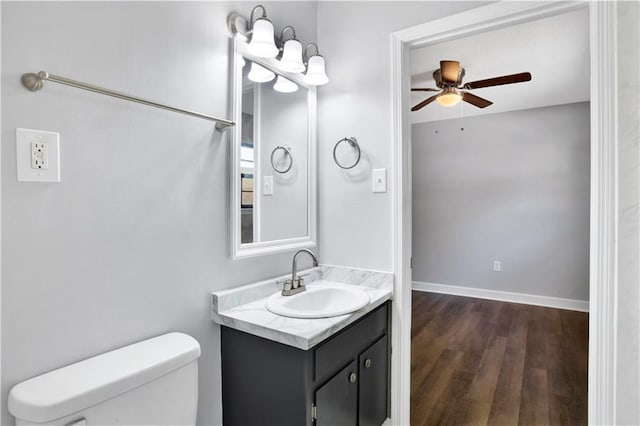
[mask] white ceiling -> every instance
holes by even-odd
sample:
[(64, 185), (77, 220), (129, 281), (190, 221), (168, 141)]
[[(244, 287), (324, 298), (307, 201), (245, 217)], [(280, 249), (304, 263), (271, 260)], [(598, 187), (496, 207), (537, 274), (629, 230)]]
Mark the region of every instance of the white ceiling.
[[(436, 87), (432, 75), (433, 71), (439, 67), (439, 60), (458, 60), (467, 72), (462, 82), (466, 82), (529, 71), (533, 79), (529, 82), (473, 90), (470, 92), (494, 102), (491, 106), (481, 109), (464, 102), (452, 107), (444, 107), (434, 102), (409, 116), (412, 123), (431, 121), (494, 113), (585, 101), (589, 100), (590, 87), (589, 52), (589, 24), (588, 7), (573, 12), (420, 48), (411, 50), (411, 87)], [(411, 92), (411, 107), (434, 94), (427, 92)]]

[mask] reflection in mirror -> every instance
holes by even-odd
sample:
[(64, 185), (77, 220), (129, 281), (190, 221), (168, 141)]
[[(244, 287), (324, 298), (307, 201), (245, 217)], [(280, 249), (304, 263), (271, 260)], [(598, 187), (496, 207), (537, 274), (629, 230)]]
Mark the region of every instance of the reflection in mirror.
[[(255, 168), (253, 132), (253, 111), (248, 113), (243, 110), (241, 124), (240, 170), (241, 174), (241, 195), (240, 199), (241, 205), (241, 243), (249, 243), (254, 241), (253, 232), (254, 192), (253, 188)], [(253, 106), (253, 90), (247, 92), (243, 91), (242, 101), (244, 110), (244, 105), (251, 107)]]
[[(263, 166), (262, 177), (273, 177), (273, 185), (270, 192), (264, 188), (260, 202), (260, 236), (254, 241), (268, 241), (308, 236), (307, 207), (307, 92), (303, 89), (290, 93), (277, 92), (270, 83), (261, 83), (260, 88), (260, 139), (261, 149), (260, 162)], [(278, 146), (286, 146), (289, 150), (281, 149), (277, 149)], [(290, 164), (291, 168), (285, 173), (277, 172), (287, 170)]]
[(254, 58), (242, 49), (243, 42), (236, 40), (236, 75), (234, 112), (237, 124), (234, 136), (234, 173), (232, 189), (234, 193), (232, 210), (233, 224), (232, 252), (235, 258), (313, 246), (315, 235), (315, 186), (312, 163), (315, 144), (315, 87), (306, 86), (300, 77), (279, 70), (267, 59)]

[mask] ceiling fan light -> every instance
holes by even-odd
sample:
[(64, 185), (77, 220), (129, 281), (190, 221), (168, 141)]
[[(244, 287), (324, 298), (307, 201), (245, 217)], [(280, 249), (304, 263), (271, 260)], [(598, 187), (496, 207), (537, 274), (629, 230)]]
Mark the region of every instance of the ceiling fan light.
[(260, 18), (253, 24), (252, 35), (248, 48), (249, 53), (257, 57), (266, 57), (273, 58), (278, 55), (279, 51), (275, 44), (274, 37), (274, 28), (272, 23), (266, 18)]
[(275, 74), (268, 69), (252, 61), (250, 70), (247, 76), (249, 80), (258, 83), (262, 83), (270, 81), (275, 78)]
[(442, 93), (435, 100), (441, 105), (447, 107), (453, 106), (457, 104), (461, 101), (463, 96), (456, 89), (449, 87), (444, 89)]

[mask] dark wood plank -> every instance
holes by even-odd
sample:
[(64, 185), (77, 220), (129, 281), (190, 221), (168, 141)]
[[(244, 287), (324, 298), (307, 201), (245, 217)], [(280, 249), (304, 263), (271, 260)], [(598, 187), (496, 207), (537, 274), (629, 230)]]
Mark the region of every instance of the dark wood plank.
[(482, 357), (488, 344), (494, 330), (494, 326), (487, 322), (481, 321), (476, 323), (476, 326), (466, 345), (463, 349), (463, 356), (460, 367), (461, 369), (475, 373), (478, 371)]
[[(456, 351), (444, 350), (433, 368), (420, 383), (413, 394), (412, 398), (412, 409), (411, 416), (418, 425), (424, 425), (439, 399), (446, 391), (452, 377), (461, 358), (462, 353)], [(428, 394), (426, 398), (420, 396)], [(417, 397), (414, 401), (413, 396)]]
[(544, 325), (542, 320), (543, 316), (543, 308), (534, 307), (528, 325), (526, 344), (526, 351), (525, 368), (540, 369), (544, 370), (545, 368), (547, 357), (547, 342), (545, 338), (545, 334)]
[(525, 348), (527, 339), (528, 327), (531, 312), (527, 309), (520, 307), (519, 306), (515, 313), (515, 317), (511, 325), (511, 329), (509, 331), (508, 346), (519, 348)]
[[(473, 375), (467, 372), (455, 370), (450, 377), (440, 396), (435, 402), (426, 414), (423, 425), (433, 425), (456, 424), (458, 419), (450, 417), (452, 413), (451, 406), (451, 401), (460, 401), (466, 393), (473, 379)], [(458, 413), (457, 409), (453, 412)]]
[(515, 320), (516, 316), (517, 309), (517, 305), (509, 303), (503, 303), (500, 310), (499, 314), (496, 320), (496, 327), (495, 331), (496, 335), (500, 336), (509, 337), (511, 329)]
[(507, 347), (504, 356), (497, 383), (488, 423), (492, 425), (514, 425), (518, 423), (520, 401), (522, 386), (525, 355), (525, 350), (513, 347)]
[(490, 415), (500, 371), (506, 347), (507, 338), (493, 335), (491, 338), (482, 358), (477, 372), (466, 394), (469, 406), (467, 417), (463, 420), (464, 424), (486, 424)]
[(430, 293), (414, 292), (412, 296), (414, 307), (412, 314), (412, 352), (411, 425), (574, 425), (587, 423), (587, 388), (588, 314), (550, 308)]
[(527, 426), (534, 425), (549, 425), (549, 413), (546, 370), (538, 368), (525, 368), (523, 376), (523, 381), (518, 424)]

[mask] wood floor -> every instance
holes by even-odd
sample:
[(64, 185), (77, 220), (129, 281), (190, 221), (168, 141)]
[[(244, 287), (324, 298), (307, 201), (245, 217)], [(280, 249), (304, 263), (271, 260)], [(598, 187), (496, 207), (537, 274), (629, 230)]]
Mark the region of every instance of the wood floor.
[(587, 379), (588, 313), (423, 292), (413, 292), (411, 387), (411, 425), (587, 425)]

